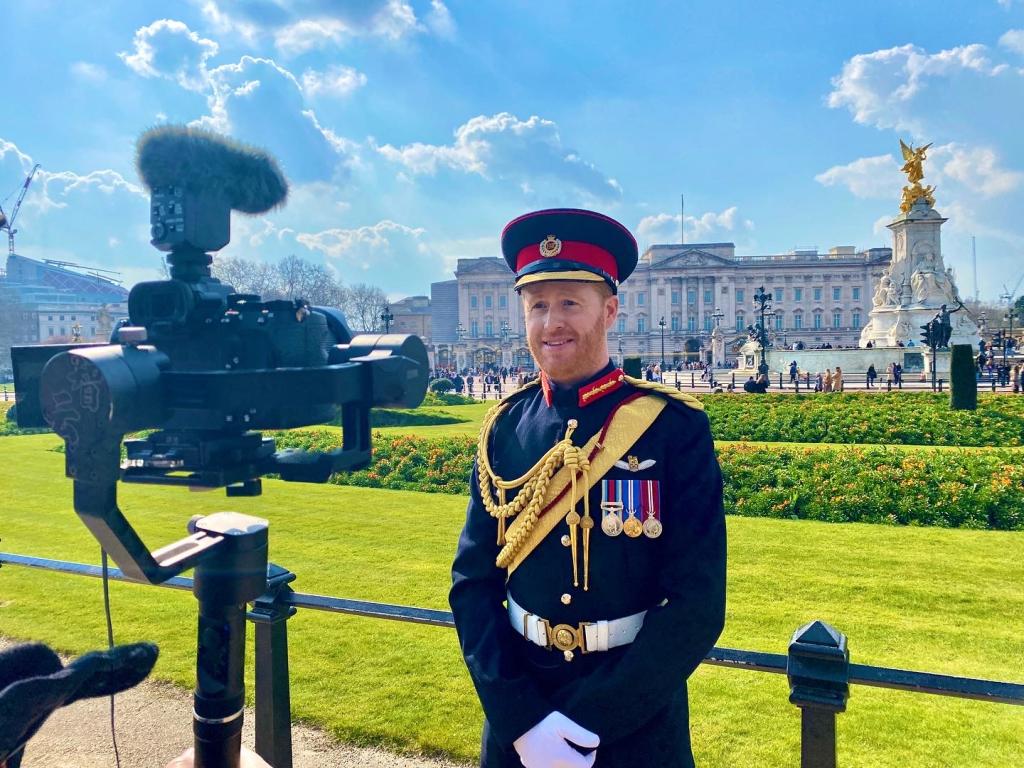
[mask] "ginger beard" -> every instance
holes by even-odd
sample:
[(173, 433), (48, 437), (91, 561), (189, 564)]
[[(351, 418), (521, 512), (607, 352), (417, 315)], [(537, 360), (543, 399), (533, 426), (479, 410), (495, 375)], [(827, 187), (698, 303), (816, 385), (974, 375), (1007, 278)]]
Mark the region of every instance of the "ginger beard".
[(592, 377), (608, 363), (607, 333), (617, 315), (618, 301), (602, 283), (567, 281), (545, 281), (524, 286), (522, 290), (526, 322), (527, 343), (536, 364), (556, 384), (571, 385)]

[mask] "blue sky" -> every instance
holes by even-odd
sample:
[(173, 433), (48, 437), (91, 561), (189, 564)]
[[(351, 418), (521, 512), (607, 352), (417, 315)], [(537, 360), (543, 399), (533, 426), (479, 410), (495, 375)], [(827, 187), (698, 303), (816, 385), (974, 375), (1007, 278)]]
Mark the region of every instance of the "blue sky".
[(429, 292), (429, 282), (449, 278), (457, 258), (496, 255), (503, 223), (530, 209), (560, 205), (596, 208), (623, 221), (643, 245), (679, 241), (680, 193), (686, 193), (686, 241), (732, 241), (741, 254), (778, 253), (801, 247), (891, 245), (885, 223), (897, 213), (901, 183), (898, 139), (932, 144), (924, 182), (937, 185), (937, 209), (951, 220), (943, 228), (943, 252), (965, 296), (973, 293), (970, 235), (976, 235), (980, 296), (992, 300), (1024, 272), (1024, 0), (805, 2), (590, 2), (449, 0), (115, 0), (101, 4), (27, 0), (5, 4), (2, 58), (5, 84), (0, 122), (0, 203), (8, 210), (31, 163), (43, 165), (19, 215), (18, 251), (28, 256), (63, 259), (122, 271), (127, 282), (158, 277), (160, 256), (148, 243), (147, 198), (132, 165), (137, 134), (161, 122), (202, 124), (265, 147), (278, 157), (292, 185), (288, 206), (263, 217), (233, 216), (233, 240), (224, 253), (272, 262), (291, 253), (329, 265), (343, 281), (376, 283), (393, 297)]

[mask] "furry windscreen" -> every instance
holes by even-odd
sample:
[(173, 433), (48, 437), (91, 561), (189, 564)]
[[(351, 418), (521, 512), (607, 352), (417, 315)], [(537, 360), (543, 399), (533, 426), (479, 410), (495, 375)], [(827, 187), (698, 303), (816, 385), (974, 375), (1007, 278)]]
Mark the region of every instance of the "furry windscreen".
[(284, 202), (288, 189), (287, 181), (274, 158), (264, 150), (237, 142), (207, 130), (186, 126), (158, 126), (143, 133), (137, 143), (137, 169), (145, 185), (151, 190), (155, 187), (178, 185), (192, 192), (208, 191), (221, 193), (227, 200), (232, 209), (251, 214), (262, 213)]

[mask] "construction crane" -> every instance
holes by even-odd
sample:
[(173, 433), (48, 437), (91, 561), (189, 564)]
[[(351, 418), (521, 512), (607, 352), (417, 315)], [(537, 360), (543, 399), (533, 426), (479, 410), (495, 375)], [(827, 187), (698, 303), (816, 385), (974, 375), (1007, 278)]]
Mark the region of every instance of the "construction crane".
[(35, 174), (40, 167), (37, 162), (33, 167), (27, 176), (9, 217), (4, 212), (0, 206), (0, 231), (6, 230), (8, 234), (9, 254), (14, 256), (14, 236), (18, 230), (13, 228), (16, 218), (26, 194)]
[(87, 274), (104, 280), (118, 284), (122, 282), (121, 277), (122, 273), (118, 271), (100, 268), (73, 262), (49, 259), (43, 259), (43, 262), (50, 265), (63, 268), (70, 267), (78, 269), (86, 270)]
[(1023, 272), (1012, 290), (1008, 289), (1006, 284), (1003, 285), (1004, 291), (1005, 292), (999, 297), (1009, 303), (1012, 303), (1017, 294), (1019, 288), (1024, 281), (1024, 274)]

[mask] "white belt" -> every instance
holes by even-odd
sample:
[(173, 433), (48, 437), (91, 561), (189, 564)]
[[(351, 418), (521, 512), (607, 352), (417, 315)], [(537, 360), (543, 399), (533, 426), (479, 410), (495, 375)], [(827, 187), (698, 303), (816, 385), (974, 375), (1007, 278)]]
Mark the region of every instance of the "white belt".
[(592, 622), (581, 622), (577, 627), (567, 624), (552, 625), (548, 620), (530, 613), (519, 605), (508, 595), (508, 613), (512, 627), (527, 640), (545, 648), (555, 648), (566, 653), (567, 659), (571, 657), (571, 652), (578, 648), (581, 652), (604, 651), (633, 642), (643, 624), (646, 611), (617, 619)]

